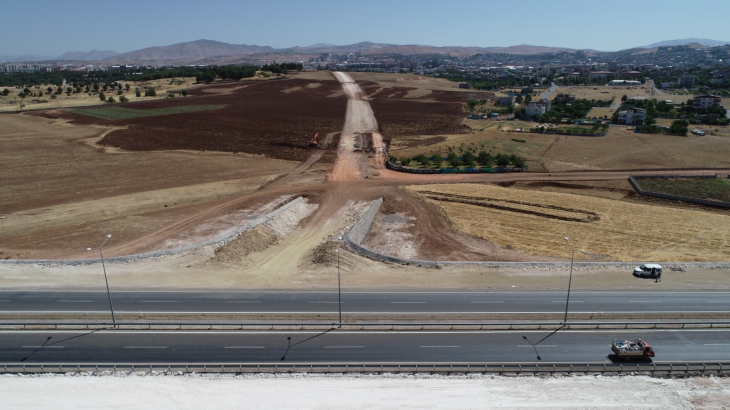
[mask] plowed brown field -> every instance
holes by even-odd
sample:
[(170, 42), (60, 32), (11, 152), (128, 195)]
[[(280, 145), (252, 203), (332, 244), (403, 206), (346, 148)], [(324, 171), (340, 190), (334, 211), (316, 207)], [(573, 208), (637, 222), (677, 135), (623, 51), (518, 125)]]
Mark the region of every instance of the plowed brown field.
[(465, 184), (455, 185), (438, 184), (413, 187), (409, 189), (443, 208), (454, 224), (466, 233), (492, 241), (503, 247), (535, 255), (570, 257), (570, 246), (562, 239), (569, 236), (577, 250), (584, 249), (588, 256), (576, 252), (576, 258), (592, 260), (649, 261), (730, 261), (730, 216), (709, 212), (630, 203), (614, 200), (580, 195), (508, 189), (492, 185)]
[[(347, 100), (342, 96), (340, 84), (333, 80), (322, 81), (294, 79), (262, 82), (247, 85), (225, 84), (194, 90), (198, 97), (169, 99), (130, 106), (136, 110), (147, 110), (190, 105), (225, 105), (217, 110), (119, 120), (105, 120), (67, 112), (44, 112), (33, 115), (68, 118), (75, 124), (113, 125), (126, 128), (109, 133), (99, 144), (134, 151), (181, 150), (243, 152), (281, 159), (304, 161), (318, 148), (308, 148), (308, 142), (317, 132), (321, 135), (342, 130)], [(324, 161), (334, 161), (334, 149), (323, 157)]]

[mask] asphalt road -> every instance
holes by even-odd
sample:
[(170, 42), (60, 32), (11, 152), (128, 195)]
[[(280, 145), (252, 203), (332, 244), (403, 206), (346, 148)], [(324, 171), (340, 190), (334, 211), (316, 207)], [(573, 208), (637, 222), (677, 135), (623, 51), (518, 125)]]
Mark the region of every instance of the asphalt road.
[[(145, 292), (111, 292), (115, 313), (224, 313), (295, 314), (332, 313), (338, 311), (338, 294), (334, 292), (220, 292), (211, 291), (174, 292), (149, 291)], [(564, 312), (567, 292), (555, 292), (372, 292), (368, 293), (348, 292), (342, 294), (343, 313), (513, 313), (541, 313)], [(570, 309), (572, 313), (588, 312), (592, 313), (649, 312), (662, 313), (675, 312), (730, 313), (730, 292), (575, 292), (571, 292)], [(0, 291), (0, 313), (44, 313), (109, 312), (109, 304), (106, 292)], [(631, 280), (654, 280), (631, 278)]]
[(282, 357), (286, 363), (574, 363), (609, 363), (611, 340), (641, 338), (651, 344), (656, 353), (655, 361), (674, 362), (688, 361), (701, 362), (730, 361), (730, 330), (646, 330), (596, 331), (562, 330), (557, 332), (520, 330), (506, 331), (381, 332), (377, 331), (339, 331), (335, 329), (328, 332), (298, 332), (272, 331), (252, 332), (230, 331), (125, 331), (113, 330), (89, 332), (69, 331), (0, 331), (0, 363), (149, 363), (282, 363)]

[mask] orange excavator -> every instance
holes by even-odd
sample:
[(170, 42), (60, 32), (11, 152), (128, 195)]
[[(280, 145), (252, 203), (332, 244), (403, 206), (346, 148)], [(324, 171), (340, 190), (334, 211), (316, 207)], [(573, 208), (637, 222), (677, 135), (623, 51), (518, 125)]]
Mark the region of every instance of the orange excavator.
[(318, 139), (318, 134), (317, 132), (313, 139), (309, 141), (309, 146), (311, 147), (315, 147), (319, 146)]

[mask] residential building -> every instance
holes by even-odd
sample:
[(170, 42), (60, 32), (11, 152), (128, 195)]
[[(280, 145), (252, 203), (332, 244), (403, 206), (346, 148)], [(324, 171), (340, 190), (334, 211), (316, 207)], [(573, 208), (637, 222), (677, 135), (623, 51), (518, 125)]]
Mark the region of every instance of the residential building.
[(628, 71), (626, 72), (621, 72), (620, 74), (621, 78), (625, 80), (639, 78), (642, 74), (641, 72), (637, 71)]
[(643, 125), (646, 117), (646, 109), (636, 109), (619, 111), (618, 120), (618, 124), (635, 125)]
[(678, 85), (683, 87), (692, 86), (694, 85), (696, 78), (695, 76), (691, 75), (683, 75), (679, 78), (678, 83)]
[(572, 94), (560, 93), (559, 95), (558, 93), (555, 99), (557, 101), (562, 101), (575, 102), (576, 98), (576, 96)]
[(526, 115), (529, 117), (538, 117), (546, 113), (551, 110), (551, 105), (550, 101), (545, 99), (541, 99), (540, 101), (536, 102), (532, 102), (525, 107)]
[(693, 95), (693, 107), (696, 112), (703, 109), (712, 110), (720, 106), (722, 101), (721, 97), (713, 95), (707, 94), (702, 95)]
[(532, 94), (534, 92), (534, 88), (530, 87), (524, 87), (521, 89), (521, 93), (524, 94)]
[(696, 114), (695, 113), (694, 118), (702, 123), (706, 123), (710, 121), (716, 121), (720, 118), (719, 114)]
[(503, 96), (505, 97), (500, 97), (496, 100), (496, 104), (499, 105), (509, 106), (514, 104), (516, 97), (514, 96)]
[(641, 81), (631, 80), (614, 80), (610, 81), (609, 85), (614, 86), (636, 86), (641, 85)]
[(459, 83), (459, 88), (464, 89), (471, 89), (471, 84), (469, 83), (461, 82), (463, 83)]
[(611, 76), (615, 75), (613, 74), (615, 73), (608, 71), (593, 71), (589, 73), (589, 78), (592, 79), (603, 78)]
[(674, 82), (661, 82), (660, 85), (661, 88), (666, 89), (672, 88), (676, 85), (675, 84)]

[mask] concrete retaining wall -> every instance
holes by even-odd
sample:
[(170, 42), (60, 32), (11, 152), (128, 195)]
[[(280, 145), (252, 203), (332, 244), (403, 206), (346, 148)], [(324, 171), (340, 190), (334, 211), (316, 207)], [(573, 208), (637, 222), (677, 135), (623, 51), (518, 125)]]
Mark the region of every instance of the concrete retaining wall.
[[(353, 227), (345, 236), (344, 241), (347, 246), (356, 253), (378, 261), (433, 268), (441, 266), (469, 266), (491, 268), (567, 268), (572, 264), (568, 262), (505, 262), (483, 261), (430, 261), (406, 259), (384, 254), (366, 248), (361, 244), (367, 235), (382, 204), (383, 201), (381, 197), (373, 203)], [(573, 267), (614, 267), (631, 269), (642, 263), (636, 262), (575, 262)], [(725, 268), (730, 268), (730, 263), (716, 263), (710, 262), (704, 263), (662, 262), (665, 268), (680, 267)]]
[(666, 179), (670, 178), (673, 179), (690, 178), (694, 179), (699, 178), (712, 179), (717, 178), (717, 175), (711, 176), (683, 176), (665, 175), (661, 176), (630, 176), (629, 181), (639, 195), (660, 198), (680, 201), (716, 207), (730, 208), (730, 203), (726, 202), (706, 200), (701, 199), (674, 195), (665, 194), (647, 191), (642, 190), (636, 181), (636, 179)]
[[(109, 263), (120, 262), (129, 262), (137, 260), (158, 257), (167, 256), (208, 246), (218, 246), (223, 245), (233, 240), (243, 232), (270, 221), (290, 208), (295, 205), (307, 201), (304, 197), (299, 197), (294, 200), (275, 210), (268, 214), (248, 222), (234, 231), (225, 233), (207, 241), (181, 247), (132, 255), (104, 258), (104, 261)], [(93, 258), (91, 259), (67, 260), (0, 260), (0, 266), (7, 265), (39, 264), (46, 265), (82, 265), (98, 263), (100, 258)]]

